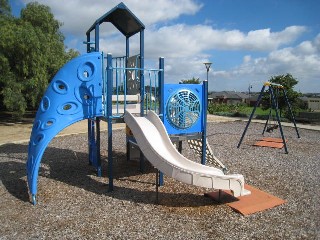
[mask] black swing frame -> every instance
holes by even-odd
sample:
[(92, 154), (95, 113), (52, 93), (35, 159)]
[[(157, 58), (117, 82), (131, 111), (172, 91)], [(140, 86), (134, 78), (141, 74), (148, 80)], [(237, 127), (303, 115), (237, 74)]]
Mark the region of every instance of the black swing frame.
[(265, 91), (267, 86), (268, 88), (268, 93), (270, 94), (271, 98), (271, 102), (272, 106), (270, 106), (270, 110), (268, 118), (265, 124), (264, 129), (262, 134), (264, 134), (266, 128), (269, 120), (270, 118), (272, 108), (275, 109), (276, 117), (277, 121), (280, 131), (282, 139), (282, 141), (284, 145), (285, 153), (288, 154), (288, 151), (286, 141), (284, 136), (283, 129), (281, 124), (278, 106), (278, 104), (276, 101), (275, 94), (274, 90), (277, 89), (277, 91), (281, 90), (283, 92), (285, 99), (287, 105), (291, 116), (292, 121), (294, 125), (298, 138), (300, 138), (300, 136), (297, 128), (295, 119), (293, 114), (292, 111), (290, 103), (289, 103), (285, 88), (282, 85), (274, 83), (269, 82), (265, 82), (261, 90), (256, 103), (253, 109), (245, 128), (240, 140), (237, 146), (237, 148), (239, 148), (242, 142), (250, 124), (256, 110), (256, 109), (259, 105), (262, 99), (263, 94)]

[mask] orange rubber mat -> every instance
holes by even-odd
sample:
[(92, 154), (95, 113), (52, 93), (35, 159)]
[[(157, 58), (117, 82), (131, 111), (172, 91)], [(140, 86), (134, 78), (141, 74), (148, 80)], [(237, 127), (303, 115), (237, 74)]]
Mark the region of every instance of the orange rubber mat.
[[(284, 147), (284, 144), (282, 139), (280, 138), (269, 138), (265, 137), (267, 138), (262, 138), (262, 139), (258, 141), (253, 144), (255, 146), (265, 147), (278, 148), (280, 149)], [(286, 142), (288, 141), (286, 140), (285, 140)]]
[(283, 148), (284, 144), (282, 143), (275, 142), (261, 141), (256, 141), (258, 142), (254, 143), (254, 146), (267, 147), (275, 148), (279, 148), (279, 149)]
[(237, 198), (232, 196), (230, 191), (220, 191), (220, 200), (219, 197), (219, 191), (204, 194), (208, 197), (219, 203), (226, 204), (236, 211), (244, 215), (248, 215), (263, 211), (286, 203), (286, 201), (246, 184), (245, 185), (245, 189), (250, 190), (252, 194), (238, 197)]
[[(266, 138), (262, 138), (261, 141), (275, 142), (282, 143), (283, 143), (283, 142), (282, 138), (274, 138), (264, 137)], [(287, 139), (285, 139), (285, 142), (287, 142)]]

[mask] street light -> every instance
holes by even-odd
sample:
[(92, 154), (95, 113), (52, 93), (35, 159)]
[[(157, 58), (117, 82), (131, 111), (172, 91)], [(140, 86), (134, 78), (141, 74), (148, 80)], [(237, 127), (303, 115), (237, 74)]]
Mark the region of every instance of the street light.
[(252, 85), (250, 83), (248, 88), (249, 96), (250, 98), (250, 90), (252, 89)]
[(209, 70), (211, 66), (212, 63), (211, 62), (208, 62), (204, 63), (207, 70), (207, 82), (208, 80), (208, 76)]
[(205, 81), (203, 81), (204, 93), (204, 97), (203, 106), (205, 110), (204, 112), (203, 121), (203, 125), (202, 142), (202, 151), (201, 164), (205, 165), (206, 159), (206, 151), (207, 147), (206, 134), (207, 118), (208, 102), (208, 75), (210, 67), (212, 63), (210, 62), (206, 62), (205, 64), (204, 62), (207, 72), (207, 80)]
[(250, 84), (249, 83), (248, 91), (249, 99), (248, 97), (249, 102), (249, 106), (250, 106), (251, 100), (251, 94), (250, 90), (252, 89), (252, 85)]

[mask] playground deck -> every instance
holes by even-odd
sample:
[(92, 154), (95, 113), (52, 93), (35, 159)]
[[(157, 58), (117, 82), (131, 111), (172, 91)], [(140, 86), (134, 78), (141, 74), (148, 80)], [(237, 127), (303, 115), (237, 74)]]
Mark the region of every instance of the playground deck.
[[(236, 146), (245, 123), (241, 122), (208, 123), (208, 140), (216, 156), (234, 173), (241, 172), (245, 177), (248, 184), (288, 201), (287, 203), (269, 210), (244, 217), (226, 205), (219, 205), (202, 196), (206, 189), (180, 183), (169, 178), (165, 178), (165, 187), (160, 187), (159, 199), (160, 205), (155, 205), (155, 170), (148, 164), (144, 174), (139, 173), (139, 162), (134, 161), (126, 162), (124, 138), (125, 134), (124, 130), (114, 130), (115, 170), (115, 192), (107, 193), (106, 160), (107, 153), (106, 146), (102, 150), (103, 177), (97, 178), (92, 168), (88, 167), (87, 142), (87, 134), (72, 135), (55, 138), (45, 152), (39, 177), (39, 204), (33, 207), (29, 201), (26, 180), (25, 163), (27, 156), (27, 143), (5, 144), (0, 146), (0, 175), (1, 179), (0, 190), (0, 239), (60, 239), (66, 237), (70, 239), (88, 239), (92, 238), (109, 239), (148, 239), (152, 236), (159, 239), (316, 239), (320, 236), (318, 230), (320, 225), (318, 211), (320, 194), (318, 186), (319, 173), (320, 131), (300, 129), (301, 139), (297, 139), (293, 128), (285, 127), (286, 135), (290, 150), (289, 154), (285, 154), (281, 149), (258, 148), (251, 145), (261, 137), (261, 124), (256, 123), (249, 130), (240, 150)], [(194, 160), (195, 156), (184, 143), (183, 154)], [(107, 135), (102, 133), (102, 147), (107, 145)], [(277, 137), (274, 132), (270, 137)]]

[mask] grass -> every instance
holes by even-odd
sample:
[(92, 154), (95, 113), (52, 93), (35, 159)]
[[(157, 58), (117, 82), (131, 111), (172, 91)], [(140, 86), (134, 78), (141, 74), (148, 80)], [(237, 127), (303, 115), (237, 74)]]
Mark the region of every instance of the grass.
[[(261, 109), (263, 108), (257, 107), (255, 111), (255, 115), (268, 116), (269, 114), (269, 109), (265, 110)], [(245, 107), (242, 109), (240, 109), (239, 113), (248, 115), (249, 116), (252, 112), (254, 107)]]
[[(249, 118), (252, 112), (254, 107), (242, 106), (235, 109), (225, 109), (224, 111), (214, 112), (212, 113), (214, 114), (222, 116), (234, 117), (238, 117)], [(264, 110), (260, 107), (257, 107), (254, 114), (253, 118), (263, 120), (267, 120), (269, 115), (270, 109)], [(276, 119), (276, 114), (274, 110), (273, 109), (272, 114), (270, 119)], [(289, 120), (282, 116), (281, 118), (280, 116), (281, 121), (289, 121)]]
[[(226, 116), (243, 117), (249, 117), (252, 112), (254, 107), (250, 107), (242, 105), (219, 104), (209, 104), (208, 109), (209, 113), (214, 114)], [(265, 110), (264, 110), (258, 106), (255, 111), (255, 116), (264, 117), (266, 118), (269, 114), (269, 109)]]

